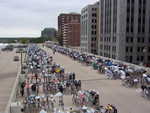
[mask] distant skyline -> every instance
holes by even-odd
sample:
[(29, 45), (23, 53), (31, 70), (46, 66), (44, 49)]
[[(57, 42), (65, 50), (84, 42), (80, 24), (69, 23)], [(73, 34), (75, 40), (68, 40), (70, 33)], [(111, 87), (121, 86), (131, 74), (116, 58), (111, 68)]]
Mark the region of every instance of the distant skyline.
[(21, 37), (25, 36), (32, 37), (40, 36), (42, 30), (46, 27), (53, 27), (57, 29), (57, 16), (61, 13), (68, 13), (73, 12), (80, 13), (82, 8), (87, 5), (90, 4), (92, 4), (99, 0), (0, 0), (0, 37)]

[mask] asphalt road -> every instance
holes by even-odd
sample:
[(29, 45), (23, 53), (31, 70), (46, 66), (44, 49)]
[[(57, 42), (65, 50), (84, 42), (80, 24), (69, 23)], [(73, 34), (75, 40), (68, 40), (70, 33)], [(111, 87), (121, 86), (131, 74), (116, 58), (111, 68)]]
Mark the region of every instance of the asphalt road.
[[(150, 113), (150, 101), (147, 100), (142, 97), (141, 96), (139, 92), (137, 92), (137, 89), (127, 88), (123, 87), (120, 80), (107, 80), (105, 76), (102, 74), (100, 74), (96, 71), (92, 69), (92, 67), (85, 66), (81, 64), (76, 61), (74, 61), (68, 57), (65, 56), (58, 53), (57, 52), (54, 56), (53, 54), (54, 60), (55, 62), (63, 66), (66, 70), (67, 71), (71, 72), (75, 72), (78, 80), (79, 79), (82, 80), (82, 88), (85, 89), (94, 89), (100, 92), (100, 103), (103, 105), (112, 104), (116, 106), (118, 110), (118, 113)], [(65, 103), (72, 105), (71, 104), (71, 96), (70, 99), (65, 98)], [(52, 55), (52, 51), (50, 49), (46, 49), (48, 52), (49, 53)]]
[(15, 52), (1, 52), (0, 50), (0, 112), (4, 112), (5, 108), (7, 104), (12, 90), (13, 84), (14, 84), (18, 69), (17, 70), (18, 66), (18, 62), (15, 62), (14, 63), (13, 58), (16, 54)]

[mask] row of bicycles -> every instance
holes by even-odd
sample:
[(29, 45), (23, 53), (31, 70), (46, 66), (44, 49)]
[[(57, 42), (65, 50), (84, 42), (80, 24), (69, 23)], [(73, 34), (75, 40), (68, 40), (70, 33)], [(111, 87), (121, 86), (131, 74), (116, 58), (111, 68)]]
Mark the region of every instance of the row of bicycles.
[(140, 91), (143, 97), (147, 98), (145, 99), (150, 99), (150, 74), (145, 68), (138, 66), (129, 65), (119, 62), (98, 56), (95, 55), (82, 52), (68, 48), (63, 47), (55, 45), (50, 45), (49, 48), (69, 57), (75, 61), (77, 61), (84, 65), (89, 66), (90, 66), (95, 70), (97, 70), (100, 74), (104, 74), (108, 79), (116, 80), (117, 79), (121, 80), (121, 84), (126, 87), (131, 88), (140, 88)]
[[(24, 67), (25, 72), (24, 77), (20, 79), (19, 84), (19, 94), (18, 98), (22, 100), (23, 108), (22, 107), (22, 112), (27, 113), (62, 113), (68, 112), (67, 111), (66, 107), (70, 107), (69, 112), (71, 113), (75, 112), (84, 113), (117, 113), (117, 111), (116, 107), (110, 104), (106, 106), (102, 106), (100, 103), (99, 93), (97, 91), (91, 90), (82, 90), (82, 84), (81, 80), (77, 80), (76, 78), (76, 74), (74, 72), (68, 73), (65, 70), (62, 66), (53, 61), (53, 57), (40, 48), (36, 45), (29, 45), (28, 49), (27, 50)], [(65, 105), (64, 100), (64, 96), (72, 96), (72, 106)]]
[(24, 113), (39, 113), (40, 111), (49, 112), (54, 112), (56, 108), (60, 108), (64, 106), (63, 98), (63, 95), (69, 95), (74, 94), (78, 91), (81, 90), (81, 81), (76, 79), (76, 74), (72, 72), (68, 73), (64, 71), (66, 70), (61, 66), (53, 61), (53, 57), (40, 48), (36, 45), (29, 45), (29, 46), (27, 50), (24, 67), (25, 72), (24, 77), (21, 78), (19, 82), (19, 95), (20, 97), (23, 101), (23, 106), (24, 106), (22, 110)]

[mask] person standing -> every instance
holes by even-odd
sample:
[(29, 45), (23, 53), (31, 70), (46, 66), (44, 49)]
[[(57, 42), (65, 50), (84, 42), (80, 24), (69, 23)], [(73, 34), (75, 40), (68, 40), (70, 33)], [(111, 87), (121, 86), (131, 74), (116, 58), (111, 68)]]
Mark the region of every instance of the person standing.
[(20, 92), (22, 97), (24, 96), (24, 92), (25, 82), (22, 82), (21, 84), (21, 88)]

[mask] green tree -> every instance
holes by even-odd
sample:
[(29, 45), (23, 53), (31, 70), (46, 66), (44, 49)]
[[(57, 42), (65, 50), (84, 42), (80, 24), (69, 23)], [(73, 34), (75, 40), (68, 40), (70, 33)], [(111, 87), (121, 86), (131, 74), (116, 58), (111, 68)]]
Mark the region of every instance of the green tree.
[(19, 42), (23, 44), (26, 44), (30, 41), (28, 39), (24, 38), (22, 38), (22, 40), (21, 38)]

